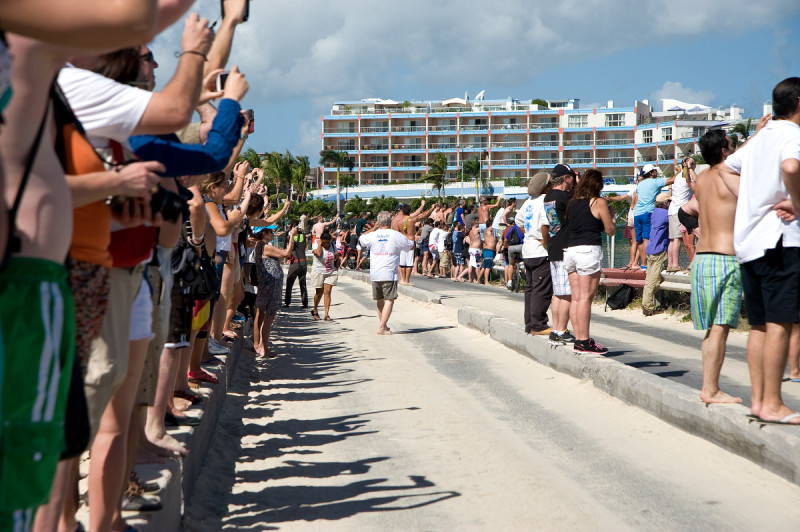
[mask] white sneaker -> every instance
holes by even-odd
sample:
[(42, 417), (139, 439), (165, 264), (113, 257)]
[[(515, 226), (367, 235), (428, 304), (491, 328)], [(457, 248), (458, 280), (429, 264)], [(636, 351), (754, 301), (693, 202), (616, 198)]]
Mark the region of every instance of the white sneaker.
[(229, 348), (222, 345), (213, 338), (209, 337), (208, 340), (208, 349), (210, 354), (215, 355), (224, 355), (229, 354)]

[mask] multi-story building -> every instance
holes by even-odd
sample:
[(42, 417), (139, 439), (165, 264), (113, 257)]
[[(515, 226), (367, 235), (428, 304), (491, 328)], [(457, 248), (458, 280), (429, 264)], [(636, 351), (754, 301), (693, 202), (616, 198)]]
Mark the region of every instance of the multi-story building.
[[(579, 100), (549, 101), (547, 107), (512, 99), (493, 101), (479, 99), (469, 100), (456, 98), (442, 101), (397, 101), (376, 99), (334, 103), (331, 113), (322, 117), (322, 148), (346, 152), (353, 162), (355, 175), (359, 185), (370, 185), (419, 181), (427, 170), (427, 162), (437, 151), (445, 154), (454, 181), (466, 160), (478, 158), (488, 179), (497, 180), (527, 176), (560, 163), (567, 163), (577, 170), (600, 168), (607, 177), (626, 184), (639, 168), (648, 163), (655, 164), (671, 175), (673, 165), (683, 157), (697, 151), (696, 140), (708, 129), (728, 125), (730, 118), (740, 118), (739, 108), (731, 108), (731, 114), (698, 106), (654, 113), (647, 101), (636, 101), (633, 107), (615, 107), (611, 100), (606, 107), (581, 109)], [(335, 167), (325, 167), (323, 172), (325, 185), (335, 182)]]

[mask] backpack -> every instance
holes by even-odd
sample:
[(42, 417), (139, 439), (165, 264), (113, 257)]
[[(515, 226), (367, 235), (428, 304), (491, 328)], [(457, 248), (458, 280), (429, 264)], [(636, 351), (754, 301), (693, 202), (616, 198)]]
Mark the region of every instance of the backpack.
[(519, 228), (515, 225), (510, 228), (510, 229), (506, 239), (508, 246), (513, 246), (521, 244), (523, 239), (522, 239)]
[(444, 246), (446, 250), (451, 251), (452, 251), (453, 247), (453, 241), (452, 232), (448, 232), (445, 237), (444, 240)]
[(606, 306), (611, 308), (613, 311), (627, 307), (634, 298), (634, 288), (626, 284), (622, 284), (607, 297)]
[(207, 301), (213, 298), (218, 290), (215, 267), (204, 246), (200, 246), (199, 250), (194, 246), (189, 244), (185, 234), (173, 250), (171, 258), (171, 270), (173, 274), (174, 286), (180, 289), (185, 294), (199, 301)]

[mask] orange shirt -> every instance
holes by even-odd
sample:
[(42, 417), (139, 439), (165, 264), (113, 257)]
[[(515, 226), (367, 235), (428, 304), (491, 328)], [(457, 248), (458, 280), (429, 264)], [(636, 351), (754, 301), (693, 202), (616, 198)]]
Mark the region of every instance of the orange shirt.
[[(102, 200), (73, 210), (73, 221), (74, 225), (70, 253), (71, 258), (108, 267), (112, 267), (112, 261), (109, 246), (111, 239), (111, 229), (112, 215), (109, 206)], [(91, 145), (72, 125), (63, 125), (63, 133), (67, 175), (77, 175), (106, 171), (104, 164)]]

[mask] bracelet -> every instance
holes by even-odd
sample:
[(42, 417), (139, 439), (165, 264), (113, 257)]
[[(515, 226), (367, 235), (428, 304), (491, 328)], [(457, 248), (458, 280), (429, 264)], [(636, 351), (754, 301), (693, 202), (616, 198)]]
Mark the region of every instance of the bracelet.
[(193, 50), (185, 50), (187, 51), (182, 51), (179, 56), (183, 56), (185, 54), (192, 54), (200, 56), (205, 60), (203, 61), (207, 61), (207, 55), (201, 52)]
[(241, 134), (240, 136), (240, 140), (247, 140), (249, 135), (245, 134)]
[(200, 241), (194, 240), (196, 239), (192, 236), (190, 240), (191, 244), (197, 247), (199, 247), (203, 245), (205, 241), (205, 235), (203, 234), (199, 240)]

